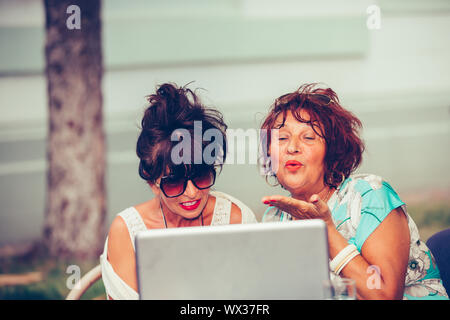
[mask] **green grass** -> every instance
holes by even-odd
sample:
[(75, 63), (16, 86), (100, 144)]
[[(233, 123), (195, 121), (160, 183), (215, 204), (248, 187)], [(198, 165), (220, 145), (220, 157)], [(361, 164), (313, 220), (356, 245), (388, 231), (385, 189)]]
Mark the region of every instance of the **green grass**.
[(445, 229), (450, 228), (450, 204), (442, 202), (430, 202), (428, 203), (423, 203), (411, 205), (407, 206), (408, 212), (415, 222), (419, 229), (420, 236), (423, 241), (426, 241), (435, 233)]
[[(32, 284), (22, 285), (0, 286), (0, 300), (7, 300), (11, 299), (22, 300), (36, 299), (45, 300), (60, 300), (65, 298), (69, 292), (66, 282), (73, 273), (67, 273), (67, 267), (71, 265), (76, 265), (80, 267), (81, 275), (82, 276), (99, 263), (98, 259), (89, 261), (61, 260), (50, 258), (45, 255), (37, 253), (32, 253), (25, 256), (4, 258), (0, 259), (0, 274), (20, 274), (38, 271), (43, 273), (43, 280)], [(90, 287), (82, 297), (84, 299), (105, 298), (105, 291), (103, 283), (101, 279)]]

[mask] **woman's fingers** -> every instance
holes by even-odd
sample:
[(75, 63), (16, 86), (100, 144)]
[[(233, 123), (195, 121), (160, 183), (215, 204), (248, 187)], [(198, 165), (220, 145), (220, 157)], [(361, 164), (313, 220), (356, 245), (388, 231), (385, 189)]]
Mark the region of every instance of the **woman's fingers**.
[(321, 219), (323, 219), (327, 224), (332, 225), (333, 223), (332, 217), (330, 209), (325, 201), (324, 201), (316, 194), (312, 196), (311, 195), (310, 201), (315, 207)]
[(310, 203), (311, 203), (316, 207), (320, 214), (326, 214), (329, 210), (328, 205), (316, 194), (314, 194), (310, 199)]
[(284, 198), (290, 199), (287, 197), (279, 195), (273, 195), (271, 196), (266, 196), (262, 198), (262, 202), (265, 204), (269, 204), (274, 203), (278, 201), (280, 201)]
[(322, 219), (326, 221), (332, 221), (330, 211), (327, 204), (316, 194), (310, 197), (309, 202), (299, 200), (289, 197), (278, 195), (270, 196), (266, 196), (262, 198), (263, 203), (271, 206), (275, 206), (281, 210), (288, 213), (297, 218), (302, 219)]
[(280, 196), (267, 196), (261, 200), (266, 204), (274, 206), (296, 217), (301, 219), (310, 218), (314, 216), (312, 209), (314, 212), (314, 206), (304, 201), (298, 200), (290, 197)]

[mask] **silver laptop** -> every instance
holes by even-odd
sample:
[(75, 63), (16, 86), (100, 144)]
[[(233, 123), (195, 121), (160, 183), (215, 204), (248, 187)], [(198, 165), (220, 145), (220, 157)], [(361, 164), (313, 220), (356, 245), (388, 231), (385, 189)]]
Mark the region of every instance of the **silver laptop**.
[(140, 299), (194, 300), (208, 300), (313, 299), (323, 299), (322, 282), (329, 278), (327, 240), (325, 224), (322, 220), (307, 220), (284, 223), (277, 222), (231, 225), (149, 230), (139, 233), (136, 237), (137, 273)]

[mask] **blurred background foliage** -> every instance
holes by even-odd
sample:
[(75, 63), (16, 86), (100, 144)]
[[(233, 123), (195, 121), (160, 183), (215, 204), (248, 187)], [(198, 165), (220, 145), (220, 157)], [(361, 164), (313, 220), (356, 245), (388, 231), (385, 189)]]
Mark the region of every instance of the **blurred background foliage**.
[[(48, 257), (49, 256), (37, 247), (25, 255), (18, 255), (6, 257), (0, 257), (0, 277), (11, 274), (24, 276), (31, 275), (36, 275), (22, 284), (18, 284), (0, 285), (0, 300), (22, 300), (36, 299), (39, 300), (59, 300), (64, 299), (70, 291), (66, 283), (71, 274), (66, 272), (69, 265), (75, 265), (79, 267), (81, 272), (81, 276), (85, 274), (91, 269), (98, 264), (98, 260), (60, 260)], [(100, 299), (105, 299), (105, 290), (101, 279), (91, 286), (82, 297), (83, 300)]]

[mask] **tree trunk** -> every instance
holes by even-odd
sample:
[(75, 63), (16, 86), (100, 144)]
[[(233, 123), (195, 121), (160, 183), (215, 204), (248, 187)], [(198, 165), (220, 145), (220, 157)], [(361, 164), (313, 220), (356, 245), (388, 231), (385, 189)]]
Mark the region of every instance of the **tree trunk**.
[[(48, 172), (47, 177), (47, 192), (45, 222), (43, 236), (45, 245), (52, 256), (88, 258), (98, 256), (101, 250), (105, 235), (106, 198), (105, 181), (105, 155), (106, 151), (103, 125), (101, 84), (103, 69), (102, 65), (100, 1), (94, 0), (79, 1), (75, 0), (45, 0), (46, 28), (46, 44), (45, 49), (49, 112), (49, 133), (47, 145)], [(73, 5), (79, 6), (79, 29), (73, 28), (76, 12), (71, 11), (67, 14), (68, 8)]]

